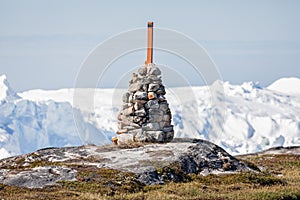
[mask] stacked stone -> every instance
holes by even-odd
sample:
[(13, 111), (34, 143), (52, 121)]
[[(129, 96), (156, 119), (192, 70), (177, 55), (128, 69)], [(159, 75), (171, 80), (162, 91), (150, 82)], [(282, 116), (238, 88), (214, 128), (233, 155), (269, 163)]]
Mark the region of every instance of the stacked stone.
[(118, 116), (119, 123), (118, 124), (118, 136), (114, 139), (116, 143), (120, 144), (134, 141), (145, 142), (168, 142), (172, 140), (174, 135), (173, 127), (171, 124), (171, 113), (166, 99), (164, 96), (166, 93), (162, 82), (160, 69), (153, 64), (149, 64), (148, 67), (144, 66), (138, 69), (138, 74), (134, 73), (132, 74), (132, 78), (130, 82), (129, 89), (123, 96), (123, 106), (121, 111)]

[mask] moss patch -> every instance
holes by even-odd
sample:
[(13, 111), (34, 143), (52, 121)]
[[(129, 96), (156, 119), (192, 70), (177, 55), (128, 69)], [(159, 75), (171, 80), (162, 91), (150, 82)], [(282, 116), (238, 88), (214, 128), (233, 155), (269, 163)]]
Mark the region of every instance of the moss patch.
[(106, 168), (88, 167), (78, 167), (74, 168), (78, 171), (77, 177), (77, 181), (63, 181), (59, 182), (63, 188), (74, 191), (94, 192), (105, 195), (113, 195), (117, 193), (130, 193), (137, 192), (143, 189), (143, 185), (137, 179), (133, 173), (126, 172), (122, 172), (115, 170)]

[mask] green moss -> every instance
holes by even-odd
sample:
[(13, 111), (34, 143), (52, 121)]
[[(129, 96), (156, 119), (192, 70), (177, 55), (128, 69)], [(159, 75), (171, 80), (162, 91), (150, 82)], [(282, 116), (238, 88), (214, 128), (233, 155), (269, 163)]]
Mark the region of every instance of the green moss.
[(146, 193), (152, 191), (158, 190), (164, 187), (162, 186), (164, 185), (147, 185), (143, 187), (142, 191)]
[(252, 173), (242, 173), (240, 177), (240, 180), (244, 183), (257, 184), (261, 186), (265, 186), (280, 185), (284, 185), (287, 183), (279, 178), (273, 176), (269, 174), (263, 173), (256, 173), (250, 172)]
[(62, 188), (67, 190), (74, 191), (78, 191), (86, 193), (86, 192), (93, 193), (97, 193), (103, 195), (110, 195), (114, 194), (114, 192), (112, 188), (108, 187), (104, 187), (100, 184), (96, 183), (85, 182), (79, 181), (60, 181), (58, 182), (62, 187)]
[(277, 192), (271, 191), (266, 191), (255, 193), (252, 198), (252, 199), (263, 200), (278, 200), (276, 199), (285, 200), (296, 200), (300, 199), (300, 192), (297, 192), (295, 193), (291, 191), (287, 191), (286, 190)]
[(158, 174), (161, 175), (162, 179), (166, 182), (171, 182), (169, 181), (178, 182), (188, 182), (192, 180), (190, 176), (187, 174), (185, 172), (182, 167), (181, 163), (177, 162), (174, 162), (166, 166), (164, 166), (160, 168), (156, 168)]
[(86, 167), (79, 167), (75, 169), (78, 171), (77, 178), (78, 181), (66, 181), (60, 182), (64, 188), (77, 191), (94, 192), (109, 195), (113, 195), (116, 193), (124, 193), (122, 192), (129, 193), (137, 192), (142, 190), (143, 186), (137, 179), (133, 173), (123, 172), (116, 170), (106, 168)]
[(213, 175), (213, 174), (205, 176), (198, 175), (194, 175), (190, 176), (193, 180), (193, 181), (197, 181), (206, 185), (210, 185), (223, 184), (228, 185), (238, 183), (242, 183), (252, 185), (266, 186), (279, 185), (285, 185), (286, 183), (285, 181), (281, 179), (265, 173), (244, 172), (243, 173), (239, 173), (227, 175)]
[(262, 171), (257, 167), (258, 166), (254, 164), (254, 163), (247, 160), (240, 160), (243, 162), (251, 169), (259, 172)]

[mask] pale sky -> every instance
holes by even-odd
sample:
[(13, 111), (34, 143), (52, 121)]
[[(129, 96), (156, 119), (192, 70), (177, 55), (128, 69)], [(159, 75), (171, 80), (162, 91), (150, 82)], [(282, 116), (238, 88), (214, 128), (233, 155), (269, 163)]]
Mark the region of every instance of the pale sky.
[[(142, 0), (130, 1), (62, 0), (0, 0), (0, 74), (6, 74), (11, 86), (17, 91), (39, 88), (44, 89), (54, 89), (72, 87), (81, 64), (92, 49), (108, 38), (121, 32), (137, 28), (146, 27), (147, 21), (154, 21), (156, 27), (173, 29), (187, 35), (195, 40), (206, 49), (219, 69), (223, 80), (236, 84), (248, 81), (260, 82), (261, 86), (266, 86), (281, 77), (300, 77), (300, 1), (285, 0), (277, 1), (258, 0), (250, 1), (236, 0), (218, 1), (206, 0), (208, 1), (190, 0), (181, 1), (171, 0), (162, 1), (157, 0), (147, 1)], [(120, 60), (116, 63), (117, 67), (125, 67), (122, 65), (137, 65), (142, 64), (145, 59), (143, 54), (139, 54), (134, 57), (129, 55), (124, 61)], [(155, 60), (160, 63), (170, 63), (171, 57), (158, 52)], [(201, 80), (185, 75), (192, 85), (199, 85), (204, 84)], [(109, 79), (102, 86), (107, 87), (113, 87), (115, 83)]]

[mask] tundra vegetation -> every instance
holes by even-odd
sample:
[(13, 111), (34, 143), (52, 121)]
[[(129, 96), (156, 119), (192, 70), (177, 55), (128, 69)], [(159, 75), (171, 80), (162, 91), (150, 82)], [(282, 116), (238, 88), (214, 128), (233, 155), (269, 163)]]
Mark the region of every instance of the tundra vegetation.
[[(0, 185), (0, 195), (2, 199), (300, 199), (300, 155), (247, 155), (237, 157), (255, 168), (259, 168), (261, 172), (244, 172), (231, 174), (215, 175), (211, 174), (206, 176), (191, 174), (193, 175), (182, 176), (179, 182), (169, 182), (164, 185), (156, 185), (148, 186), (140, 184), (131, 173), (121, 172), (114, 170), (89, 166), (74, 165), (67, 166), (78, 171), (76, 181), (61, 181), (57, 184), (53, 186), (49, 186), (39, 189), (31, 189), (4, 185)], [(174, 173), (180, 175), (180, 169), (175, 165), (157, 170), (161, 173), (166, 173), (171, 170)], [(35, 163), (34, 166), (42, 166), (48, 163)], [(63, 163), (53, 163), (51, 164), (63, 165)]]

